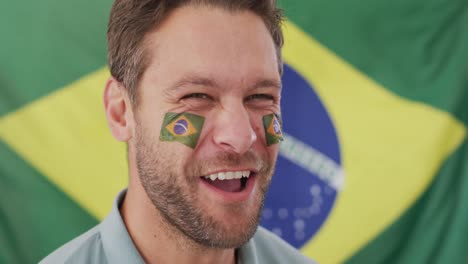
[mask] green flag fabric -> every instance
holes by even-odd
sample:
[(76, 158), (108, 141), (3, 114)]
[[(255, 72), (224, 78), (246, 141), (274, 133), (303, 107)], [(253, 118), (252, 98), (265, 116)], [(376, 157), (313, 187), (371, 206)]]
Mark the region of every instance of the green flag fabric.
[[(468, 3), (464, 1), (323, 1), (295, 1), (283, 0), (278, 3), (285, 11), (287, 19), (284, 24), (285, 44), (283, 51), (285, 66), (283, 81), (283, 125), (279, 164), (262, 218), (262, 224), (320, 263), (468, 263), (468, 143), (467, 139), (468, 109)], [(127, 170), (124, 145), (113, 140), (107, 128), (101, 98), (107, 76), (105, 31), (112, 1), (45, 1), (0, 2), (0, 31), (2, 38), (0, 59), (0, 263), (36, 263), (57, 247), (95, 225), (109, 212), (114, 196), (127, 185)], [(298, 175), (308, 175), (314, 182), (306, 186), (313, 203), (307, 207), (284, 205), (276, 207), (270, 203), (289, 202), (299, 204), (302, 196), (287, 195), (276, 187), (286, 173), (288, 181), (303, 181)], [(312, 104), (323, 107), (325, 115), (316, 116)], [(315, 98), (295, 94), (303, 87)], [(333, 140), (333, 152), (320, 144)], [(306, 108), (303, 117), (295, 114)], [(297, 130), (293, 119), (301, 121)], [(324, 128), (325, 118), (330, 130)], [(289, 238), (287, 228), (293, 230)]]

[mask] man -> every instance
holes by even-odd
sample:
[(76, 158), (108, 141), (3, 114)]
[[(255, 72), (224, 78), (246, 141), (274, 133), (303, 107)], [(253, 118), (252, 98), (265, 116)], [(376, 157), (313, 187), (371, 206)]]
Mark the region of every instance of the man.
[(196, 1), (152, 0), (116, 0), (112, 8), (108, 31), (109, 64), (112, 77), (107, 82), (104, 94), (104, 103), (108, 124), (114, 137), (128, 144), (129, 185), (127, 190), (120, 193), (109, 216), (99, 225), (51, 254), (41, 263), (312, 263), (306, 257), (258, 225), (264, 197), (272, 176), (281, 139), (280, 114), (280, 102), (282, 61), (280, 51), (283, 39), (280, 27), (281, 13), (272, 1), (200, 0)]

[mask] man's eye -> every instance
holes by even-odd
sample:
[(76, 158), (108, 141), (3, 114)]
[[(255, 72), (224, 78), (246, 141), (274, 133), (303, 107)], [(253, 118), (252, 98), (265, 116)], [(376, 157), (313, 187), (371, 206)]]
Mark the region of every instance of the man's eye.
[(246, 101), (259, 100), (269, 100), (273, 101), (275, 100), (274, 96), (267, 94), (255, 94), (248, 96), (246, 99)]
[(204, 93), (190, 93), (192, 94), (188, 94), (182, 97), (181, 99), (192, 99), (190, 98), (199, 99), (211, 99), (211, 96), (208, 95)]

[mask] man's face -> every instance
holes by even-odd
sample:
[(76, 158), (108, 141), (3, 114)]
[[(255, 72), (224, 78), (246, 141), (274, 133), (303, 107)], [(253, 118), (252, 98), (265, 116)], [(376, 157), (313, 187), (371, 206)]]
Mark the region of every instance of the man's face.
[[(135, 113), (137, 126), (134, 144), (139, 175), (143, 186), (152, 202), (168, 223), (190, 239), (205, 246), (225, 248), (239, 247), (251, 237), (256, 229), (265, 194), (271, 179), (278, 152), (278, 145), (267, 146), (262, 117), (271, 113), (279, 114), (280, 83), (274, 43), (261, 18), (250, 12), (230, 13), (218, 8), (197, 7), (187, 6), (174, 11), (157, 30), (148, 35), (146, 49), (152, 60), (140, 83), (139, 90), (139, 104)], [(197, 145), (193, 149), (178, 142), (161, 142), (159, 138), (164, 116), (167, 112), (185, 112), (205, 117), (205, 121)], [(242, 179), (220, 180), (220, 178), (241, 175), (250, 177)]]

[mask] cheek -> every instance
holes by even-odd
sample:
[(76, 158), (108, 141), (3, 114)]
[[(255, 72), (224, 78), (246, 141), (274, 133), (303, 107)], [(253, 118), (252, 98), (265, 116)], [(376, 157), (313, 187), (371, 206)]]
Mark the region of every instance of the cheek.
[(181, 143), (177, 142), (164, 142), (160, 141), (158, 145), (158, 151), (160, 158), (161, 162), (163, 162), (167, 168), (167, 172), (171, 172), (175, 175), (185, 175), (181, 178), (183, 178), (187, 175), (191, 175), (186, 170), (192, 162), (193, 158), (193, 151), (189, 148)]
[(137, 127), (137, 129), (144, 130), (144, 133), (145, 131), (147, 137), (149, 136), (154, 139), (157, 139), (159, 136), (164, 117), (163, 115), (155, 114), (148, 109), (147, 109), (142, 108), (135, 112), (135, 127)]
[(266, 115), (255, 115), (255, 116), (251, 118), (251, 123), (254, 130), (257, 136), (257, 141), (256, 145), (264, 151), (265, 151), (268, 156), (269, 161), (275, 161), (277, 157), (279, 150), (279, 144), (273, 144), (268, 146), (267, 141), (267, 132), (265, 127), (264, 126), (263, 121), (263, 117)]
[(251, 124), (257, 136), (257, 139), (262, 143), (266, 145), (266, 131), (263, 122), (263, 117), (269, 114), (261, 113), (254, 113), (252, 114), (251, 115)]
[(255, 119), (251, 120), (251, 123), (253, 128), (255, 132), (257, 137), (257, 141), (261, 142), (259, 143), (264, 143), (266, 142), (265, 131), (262, 121), (262, 117), (256, 117)]

